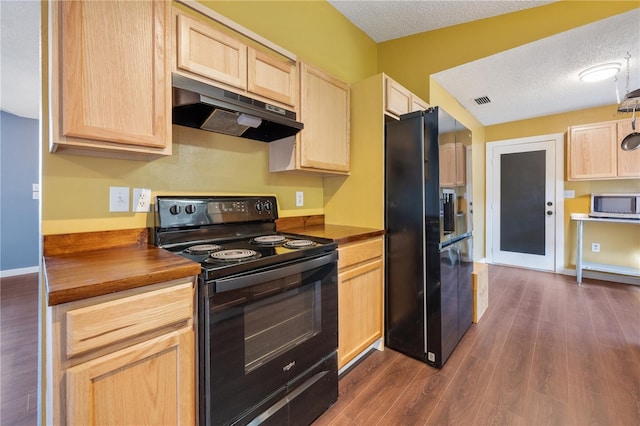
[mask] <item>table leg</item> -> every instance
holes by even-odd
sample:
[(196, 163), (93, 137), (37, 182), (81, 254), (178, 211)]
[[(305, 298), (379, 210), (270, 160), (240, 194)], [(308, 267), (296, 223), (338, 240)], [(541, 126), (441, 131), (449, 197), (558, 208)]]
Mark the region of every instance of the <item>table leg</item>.
[(576, 270), (577, 282), (580, 286), (582, 282), (582, 256), (583, 252), (582, 248), (583, 238), (583, 221), (578, 219), (577, 224), (577, 243), (576, 266)]

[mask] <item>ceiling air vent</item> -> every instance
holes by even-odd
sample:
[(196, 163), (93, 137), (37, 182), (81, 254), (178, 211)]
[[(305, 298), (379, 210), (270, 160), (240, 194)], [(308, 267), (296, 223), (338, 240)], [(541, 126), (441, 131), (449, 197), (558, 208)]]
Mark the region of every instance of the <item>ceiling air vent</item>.
[(487, 104), (491, 102), (490, 98), (487, 96), (480, 96), (482, 97), (475, 98), (474, 101), (479, 105)]

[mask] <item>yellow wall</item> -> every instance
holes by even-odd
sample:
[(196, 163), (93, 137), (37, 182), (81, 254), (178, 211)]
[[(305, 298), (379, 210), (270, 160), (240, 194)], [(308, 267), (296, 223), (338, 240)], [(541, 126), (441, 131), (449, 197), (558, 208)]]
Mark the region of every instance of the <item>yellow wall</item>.
[(384, 228), (384, 145), (383, 88), (383, 74), (378, 74), (351, 85), (351, 126), (350, 130), (351, 142), (351, 174), (348, 178), (342, 177), (325, 178), (325, 223), (344, 224), (375, 228)]
[[(164, 194), (275, 194), (278, 198), (281, 217), (324, 213), (324, 183), (322, 177), (310, 175), (293, 175), (268, 172), (268, 144), (177, 126), (173, 126), (173, 156), (153, 161), (132, 161), (48, 153), (47, 66), (46, 16), (43, 16), (43, 92), (45, 96), (43, 102), (42, 235), (50, 234), (144, 227), (150, 223), (151, 215), (142, 213), (110, 213), (108, 200), (109, 186), (151, 188), (153, 196)], [(375, 73), (376, 61), (376, 44), (348, 21), (326, 2), (207, 2), (211, 8), (299, 56), (303, 60), (325, 69), (347, 82), (357, 81)], [(304, 191), (305, 206), (301, 208), (295, 206), (295, 191)]]

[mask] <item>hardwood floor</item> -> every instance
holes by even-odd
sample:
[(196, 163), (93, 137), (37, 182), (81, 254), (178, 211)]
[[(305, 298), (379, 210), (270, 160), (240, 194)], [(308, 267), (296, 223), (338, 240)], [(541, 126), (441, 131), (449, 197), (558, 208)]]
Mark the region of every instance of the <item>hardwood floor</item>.
[[(489, 265), (489, 307), (479, 324), (473, 324), (443, 369), (438, 370), (387, 348), (382, 352), (375, 351), (339, 379), (340, 395), (337, 403), (318, 419), (313, 425), (445, 425), (640, 425), (640, 287), (588, 280), (579, 288), (572, 277)], [(0, 287), (0, 318), (1, 330), (0, 361), (1, 383), (0, 425), (36, 425), (37, 349), (37, 273), (18, 277), (3, 278)]]
[(313, 426), (328, 425), (574, 425), (640, 425), (640, 287), (586, 279), (580, 288), (572, 277), (489, 265), (489, 307), (478, 324), (473, 324), (441, 371), (387, 348), (382, 352), (375, 351), (339, 379), (340, 395), (338, 401), (315, 422)]
[(29, 425), (35, 425), (37, 421), (37, 337), (38, 329), (37, 324), (38, 274), (30, 274), (13, 277), (2, 278), (0, 284), (0, 424), (16, 426)]

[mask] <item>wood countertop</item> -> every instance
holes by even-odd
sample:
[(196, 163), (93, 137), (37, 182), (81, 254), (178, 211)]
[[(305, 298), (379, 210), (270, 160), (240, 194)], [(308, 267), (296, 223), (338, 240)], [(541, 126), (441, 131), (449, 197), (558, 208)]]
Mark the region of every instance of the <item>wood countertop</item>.
[[(112, 234), (101, 233), (104, 242), (103, 247), (88, 251), (85, 244), (76, 244), (86, 250), (79, 251), (67, 250), (53, 244), (48, 245), (45, 237), (45, 255), (43, 261), (44, 276), (49, 306), (75, 301), (157, 283), (198, 275), (200, 271), (200, 264), (141, 241), (135, 241), (131, 244), (112, 246), (107, 242)], [(68, 234), (64, 237), (51, 236), (49, 243), (57, 243), (61, 241), (78, 243), (84, 237)], [(92, 232), (90, 238), (96, 239)]]
[[(142, 229), (45, 236), (43, 264), (48, 306), (79, 300), (157, 283), (198, 275), (201, 266), (197, 263), (147, 243), (147, 230)], [(291, 233), (334, 240), (339, 246), (384, 235), (386, 231), (379, 229), (327, 224), (307, 221), (304, 223), (292, 222), (282, 230)]]
[(292, 228), (286, 229), (286, 232), (315, 237), (330, 239), (337, 243), (338, 246), (354, 242), (361, 241), (386, 234), (384, 229), (367, 228), (341, 225), (321, 224), (316, 225), (310, 225), (302, 227)]

